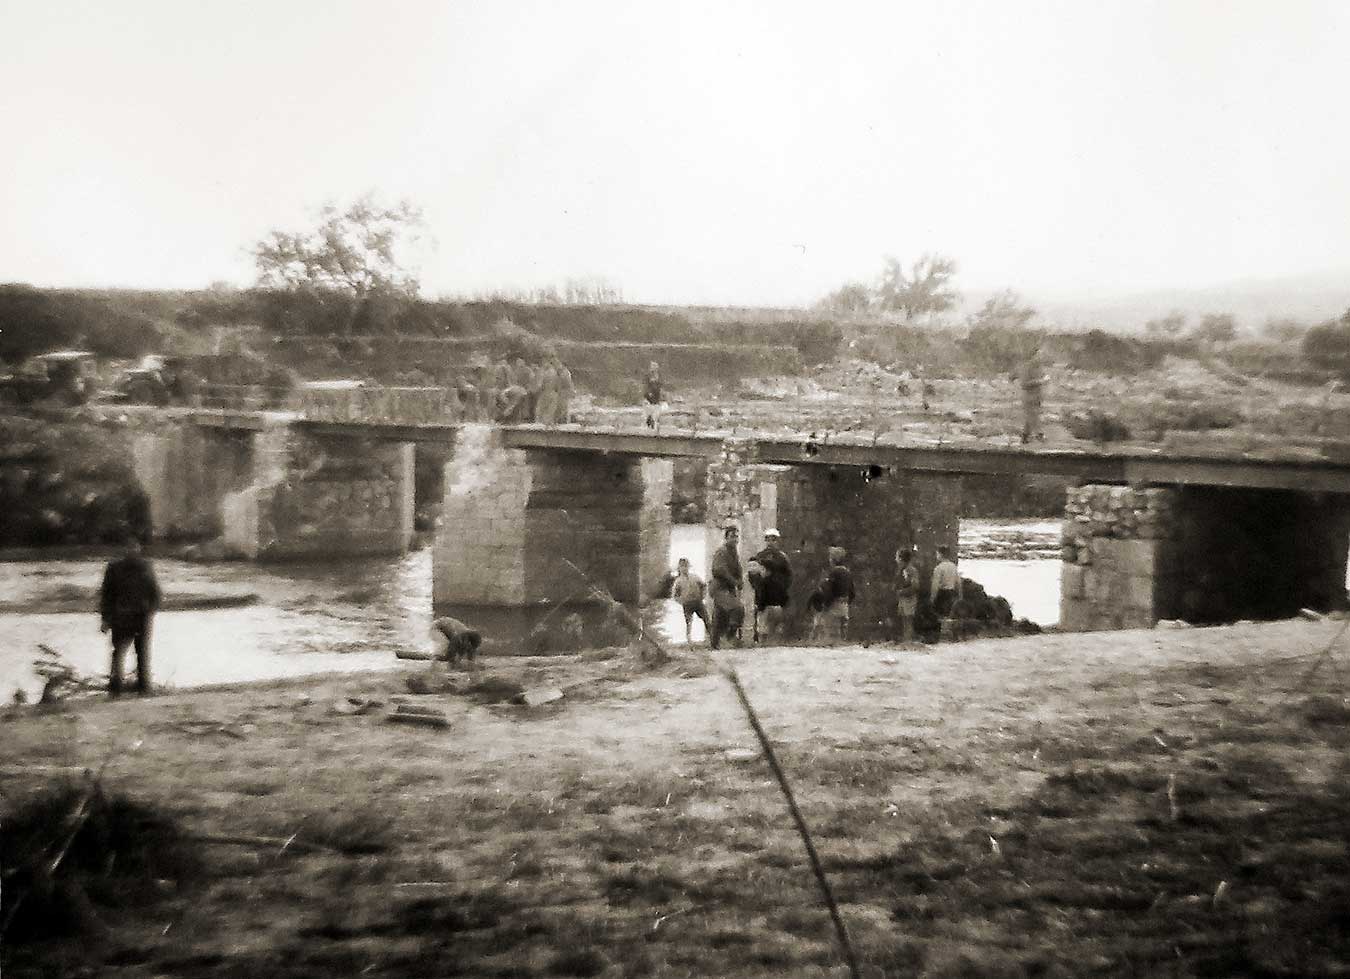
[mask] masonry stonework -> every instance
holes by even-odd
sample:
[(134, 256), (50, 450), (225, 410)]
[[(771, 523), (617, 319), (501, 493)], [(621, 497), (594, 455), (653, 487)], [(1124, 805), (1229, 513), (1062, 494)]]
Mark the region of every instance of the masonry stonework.
[(251, 433), (205, 428), (189, 423), (169, 423), (134, 431), (131, 437), (133, 471), (150, 504), (151, 522), (156, 540), (202, 540), (217, 537), (225, 530), (221, 504), (227, 494), (249, 486), (253, 476), (253, 438)]
[(286, 424), (275, 424), (255, 434), (253, 441), (253, 480), (245, 489), (226, 495), (223, 505), (226, 544), (237, 554), (259, 560), (315, 559), (357, 555), (385, 555), (405, 553), (410, 546), (413, 527), (413, 444), (305, 435)]
[(581, 608), (603, 606), (597, 591), (625, 604), (639, 604), (652, 598), (666, 569), (670, 544), (670, 497), (673, 469), (668, 461), (556, 450), (511, 450), (502, 448), (500, 430), (484, 425), (462, 425), (445, 477), (446, 491), (433, 554), (433, 602), (438, 612), (462, 615), (493, 635), (523, 634), (560, 604)]
[(1068, 632), (1152, 627), (1158, 619), (1175, 615), (1179, 548), (1177, 490), (1166, 488), (1134, 489), (1126, 486), (1092, 485), (1068, 489), (1062, 537), (1060, 628)]
[(1289, 617), (1305, 607), (1323, 611), (1344, 607), (1347, 551), (1350, 546), (1350, 500), (1343, 496), (1282, 490), (1191, 486), (1140, 488), (1092, 485), (1068, 490), (1063, 534), (1060, 629), (1071, 631), (1150, 627), (1161, 619), (1181, 619), (1196, 624)]

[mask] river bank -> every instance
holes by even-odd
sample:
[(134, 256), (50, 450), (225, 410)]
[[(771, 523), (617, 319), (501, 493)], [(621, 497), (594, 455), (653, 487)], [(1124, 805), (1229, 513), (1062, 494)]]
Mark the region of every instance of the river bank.
[[(106, 766), (104, 787), (170, 815), (196, 847), (197, 868), (134, 909), (97, 904), (105, 936), (6, 947), (6, 975), (361, 975), (837, 976), (840, 959), (791, 826), (719, 666), (735, 664), (788, 773), (831, 879), (866, 975), (1342, 975), (1350, 966), (1350, 859), (1342, 832), (1350, 819), (1345, 646), (1330, 665), (1318, 657), (1342, 624), (1299, 621), (1223, 628), (1036, 637), (913, 648), (775, 648), (729, 653), (719, 661), (693, 649), (652, 670), (627, 657), (598, 662), (579, 657), (489, 659), (473, 675), (501, 686), (558, 688), (565, 696), (535, 709), (447, 693), (412, 697), (405, 680), (425, 667), (4, 714), (6, 812), (69, 773)], [(399, 696), (444, 712), (449, 728), (413, 727), (384, 721)]]

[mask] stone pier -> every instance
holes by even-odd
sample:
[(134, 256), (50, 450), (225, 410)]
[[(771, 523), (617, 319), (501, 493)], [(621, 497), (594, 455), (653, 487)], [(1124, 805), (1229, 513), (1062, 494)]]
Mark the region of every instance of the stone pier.
[(433, 604), (438, 613), (463, 617), (496, 638), (519, 637), (559, 605), (594, 611), (605, 606), (597, 591), (629, 605), (651, 600), (667, 568), (670, 543), (670, 500), (672, 469), (670, 461), (572, 451), (505, 449), (499, 430), (483, 424), (461, 426), (445, 476), (445, 497), (433, 554)]
[(1069, 490), (1063, 533), (1060, 629), (1073, 631), (1152, 627), (1159, 619), (1181, 619), (1197, 624), (1289, 617), (1303, 608), (1325, 611), (1346, 607), (1345, 583), (1350, 525), (1350, 496), (1268, 489), (1184, 486), (1137, 488), (1122, 486), (1090, 485)]
[(131, 438), (133, 472), (150, 505), (151, 524), (156, 540), (205, 540), (220, 536), (224, 531), (224, 518), (221, 504), (227, 494), (247, 487), (253, 479), (254, 433), (222, 429), (209, 429), (188, 423), (158, 425), (134, 431)]
[(721, 527), (730, 519), (741, 525), (741, 555), (745, 561), (763, 546), (763, 529), (775, 525), (794, 569), (793, 584), (787, 616), (788, 635), (803, 635), (809, 628), (808, 599), (828, 570), (828, 547), (841, 546), (849, 553), (846, 562), (854, 576), (857, 595), (851, 614), (851, 634), (858, 639), (888, 636), (892, 631), (895, 606), (895, 552), (903, 546), (914, 549), (925, 588), (936, 561), (937, 546), (957, 547), (961, 504), (962, 475), (868, 467), (828, 466), (764, 466), (756, 463), (753, 442), (729, 441), (708, 468), (707, 529), (709, 552), (722, 541)]
[(395, 555), (407, 552), (413, 533), (414, 455), (413, 444), (309, 435), (284, 422), (264, 427), (252, 436), (252, 478), (248, 486), (226, 495), (222, 505), (225, 543), (233, 553), (255, 560), (318, 559), (362, 555)]

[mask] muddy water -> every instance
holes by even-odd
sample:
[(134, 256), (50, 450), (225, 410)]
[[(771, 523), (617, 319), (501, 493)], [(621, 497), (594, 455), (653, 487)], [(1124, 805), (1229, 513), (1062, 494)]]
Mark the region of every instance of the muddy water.
[[(206, 611), (162, 612), (155, 619), (151, 662), (156, 683), (179, 687), (329, 672), (395, 668), (395, 650), (427, 648), (431, 600), (431, 551), (424, 550), (400, 559), (348, 560), (339, 566), (315, 565), (194, 564), (163, 559), (154, 564), (166, 594), (259, 595), (258, 605)], [(966, 522), (962, 528), (962, 571), (1012, 602), (1015, 613), (1046, 625), (1055, 622), (1058, 609), (1057, 522)], [(80, 671), (97, 675), (107, 671), (107, 641), (92, 610), (83, 614), (0, 614), (0, 697), (7, 698), (16, 687), (35, 695), (41, 687), (31, 668), (39, 642), (52, 646)], [(102, 574), (101, 561), (0, 563), (0, 602), (23, 602), (70, 588), (96, 589)], [(684, 556), (697, 571), (706, 565), (702, 525), (678, 525), (672, 532), (671, 565)], [(683, 619), (673, 603), (666, 603), (659, 621), (663, 632), (675, 642), (684, 641)], [(694, 641), (704, 639), (701, 622), (694, 620)]]

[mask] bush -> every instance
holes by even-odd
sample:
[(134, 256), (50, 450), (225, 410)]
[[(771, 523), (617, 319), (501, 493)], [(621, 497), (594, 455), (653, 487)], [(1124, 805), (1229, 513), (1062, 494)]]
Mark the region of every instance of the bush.
[(1303, 356), (1315, 367), (1336, 372), (1345, 378), (1350, 378), (1350, 309), (1337, 320), (1330, 321), (1311, 328), (1304, 337), (1301, 347)]
[[(0, 864), (7, 874), (3, 891), (3, 919), (10, 923), (5, 938), (9, 950), (48, 940), (74, 935), (99, 927), (98, 911), (118, 912), (157, 901), (164, 893), (163, 881), (187, 885), (201, 872), (200, 860), (171, 815), (125, 796), (75, 784), (65, 784), (34, 797), (6, 812), (5, 833), (0, 838)], [(55, 874), (49, 877), (42, 866), (74, 830), (68, 850)], [(87, 814), (76, 830), (71, 820), (87, 800)]]
[(1133, 374), (1159, 365), (1169, 353), (1177, 353), (1186, 344), (1163, 340), (1148, 340), (1111, 334), (1099, 329), (1094, 329), (1070, 341), (1068, 355), (1069, 365), (1077, 369), (1108, 374)]
[(1169, 400), (1151, 404), (1145, 409), (1143, 425), (1159, 439), (1168, 431), (1200, 431), (1232, 428), (1242, 423), (1244, 418), (1241, 412), (1233, 406), (1202, 401), (1189, 401), (1182, 403)]
[(1097, 410), (1092, 410), (1084, 415), (1074, 415), (1066, 420), (1066, 426), (1074, 437), (1099, 443), (1129, 440), (1132, 436), (1131, 430), (1116, 417)]

